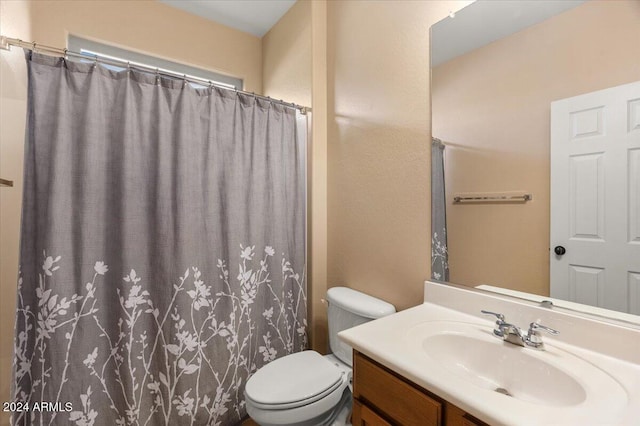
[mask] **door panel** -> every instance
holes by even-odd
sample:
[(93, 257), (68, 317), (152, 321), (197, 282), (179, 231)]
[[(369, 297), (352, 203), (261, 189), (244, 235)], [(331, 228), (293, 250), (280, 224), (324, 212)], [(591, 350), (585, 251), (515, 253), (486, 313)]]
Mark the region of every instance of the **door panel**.
[(604, 187), (603, 152), (589, 154), (569, 156), (570, 168), (570, 217), (571, 238), (604, 240)]

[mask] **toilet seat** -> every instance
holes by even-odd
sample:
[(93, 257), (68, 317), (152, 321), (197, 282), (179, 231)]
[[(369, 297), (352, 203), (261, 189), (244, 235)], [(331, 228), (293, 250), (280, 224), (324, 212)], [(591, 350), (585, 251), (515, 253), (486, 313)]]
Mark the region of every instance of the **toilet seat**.
[[(248, 381), (245, 388), (245, 396), (254, 407), (266, 410), (279, 410), (290, 409), (314, 403), (324, 398), (337, 390), (348, 380), (344, 371), (315, 351), (305, 351), (289, 355), (271, 362), (256, 372)], [(286, 380), (287, 386), (282, 386), (283, 380)]]

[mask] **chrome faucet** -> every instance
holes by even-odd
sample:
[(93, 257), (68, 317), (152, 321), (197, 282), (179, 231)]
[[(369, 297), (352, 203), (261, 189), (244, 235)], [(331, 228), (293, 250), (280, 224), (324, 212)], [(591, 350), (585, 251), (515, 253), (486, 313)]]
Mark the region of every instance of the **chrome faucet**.
[(496, 337), (513, 344), (524, 347), (528, 347), (539, 350), (544, 350), (544, 344), (539, 332), (544, 331), (554, 335), (559, 334), (559, 331), (553, 329), (542, 325), (536, 322), (531, 322), (529, 328), (526, 333), (518, 327), (512, 324), (505, 322), (505, 318), (503, 314), (483, 310), (480, 312), (486, 315), (491, 315), (496, 317), (496, 321), (493, 333)]

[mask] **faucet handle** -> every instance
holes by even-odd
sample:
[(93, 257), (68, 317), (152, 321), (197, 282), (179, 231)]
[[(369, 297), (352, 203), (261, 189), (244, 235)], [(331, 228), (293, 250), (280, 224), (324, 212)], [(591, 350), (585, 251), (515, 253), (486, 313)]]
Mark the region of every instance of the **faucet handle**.
[(556, 330), (549, 327), (547, 327), (536, 322), (531, 322), (529, 330), (529, 334), (531, 334), (539, 330), (545, 331), (553, 335), (556, 335), (560, 333), (560, 332)]
[(481, 310), (481, 313), (485, 315), (491, 315), (496, 317), (496, 321), (495, 326), (493, 332), (494, 335), (499, 338), (504, 338), (504, 329), (503, 327), (505, 323), (504, 321), (505, 317), (503, 314), (484, 310)]
[(503, 314), (499, 313), (491, 312), (492, 311), (481, 310), (481, 313), (487, 315), (492, 315), (496, 317), (498, 321), (504, 321), (505, 317)]
[(539, 331), (545, 331), (553, 335), (559, 334), (559, 331), (542, 325), (536, 322), (531, 322), (528, 332), (524, 340), (525, 344), (530, 347), (540, 350), (544, 350), (544, 344), (540, 335), (539, 336)]

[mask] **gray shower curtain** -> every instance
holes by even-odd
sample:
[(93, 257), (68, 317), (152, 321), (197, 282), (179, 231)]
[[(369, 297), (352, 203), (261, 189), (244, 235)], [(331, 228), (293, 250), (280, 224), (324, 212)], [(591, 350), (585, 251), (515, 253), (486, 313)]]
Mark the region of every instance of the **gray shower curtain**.
[(444, 146), (439, 140), (432, 140), (431, 161), (431, 165), (432, 223), (432, 278), (442, 281), (449, 281), (449, 276), (448, 254), (447, 237), (446, 212), (445, 180), (444, 165)]
[(305, 119), (292, 109), (226, 90), (195, 89), (185, 82), (134, 71), (113, 72), (103, 67), (27, 52), (29, 88), (22, 229), (14, 356), (13, 400), (26, 409), (13, 413), (14, 424), (97, 425), (224, 425), (237, 423), (244, 415), (243, 388), (249, 376), (267, 362), (306, 347), (305, 221)]

